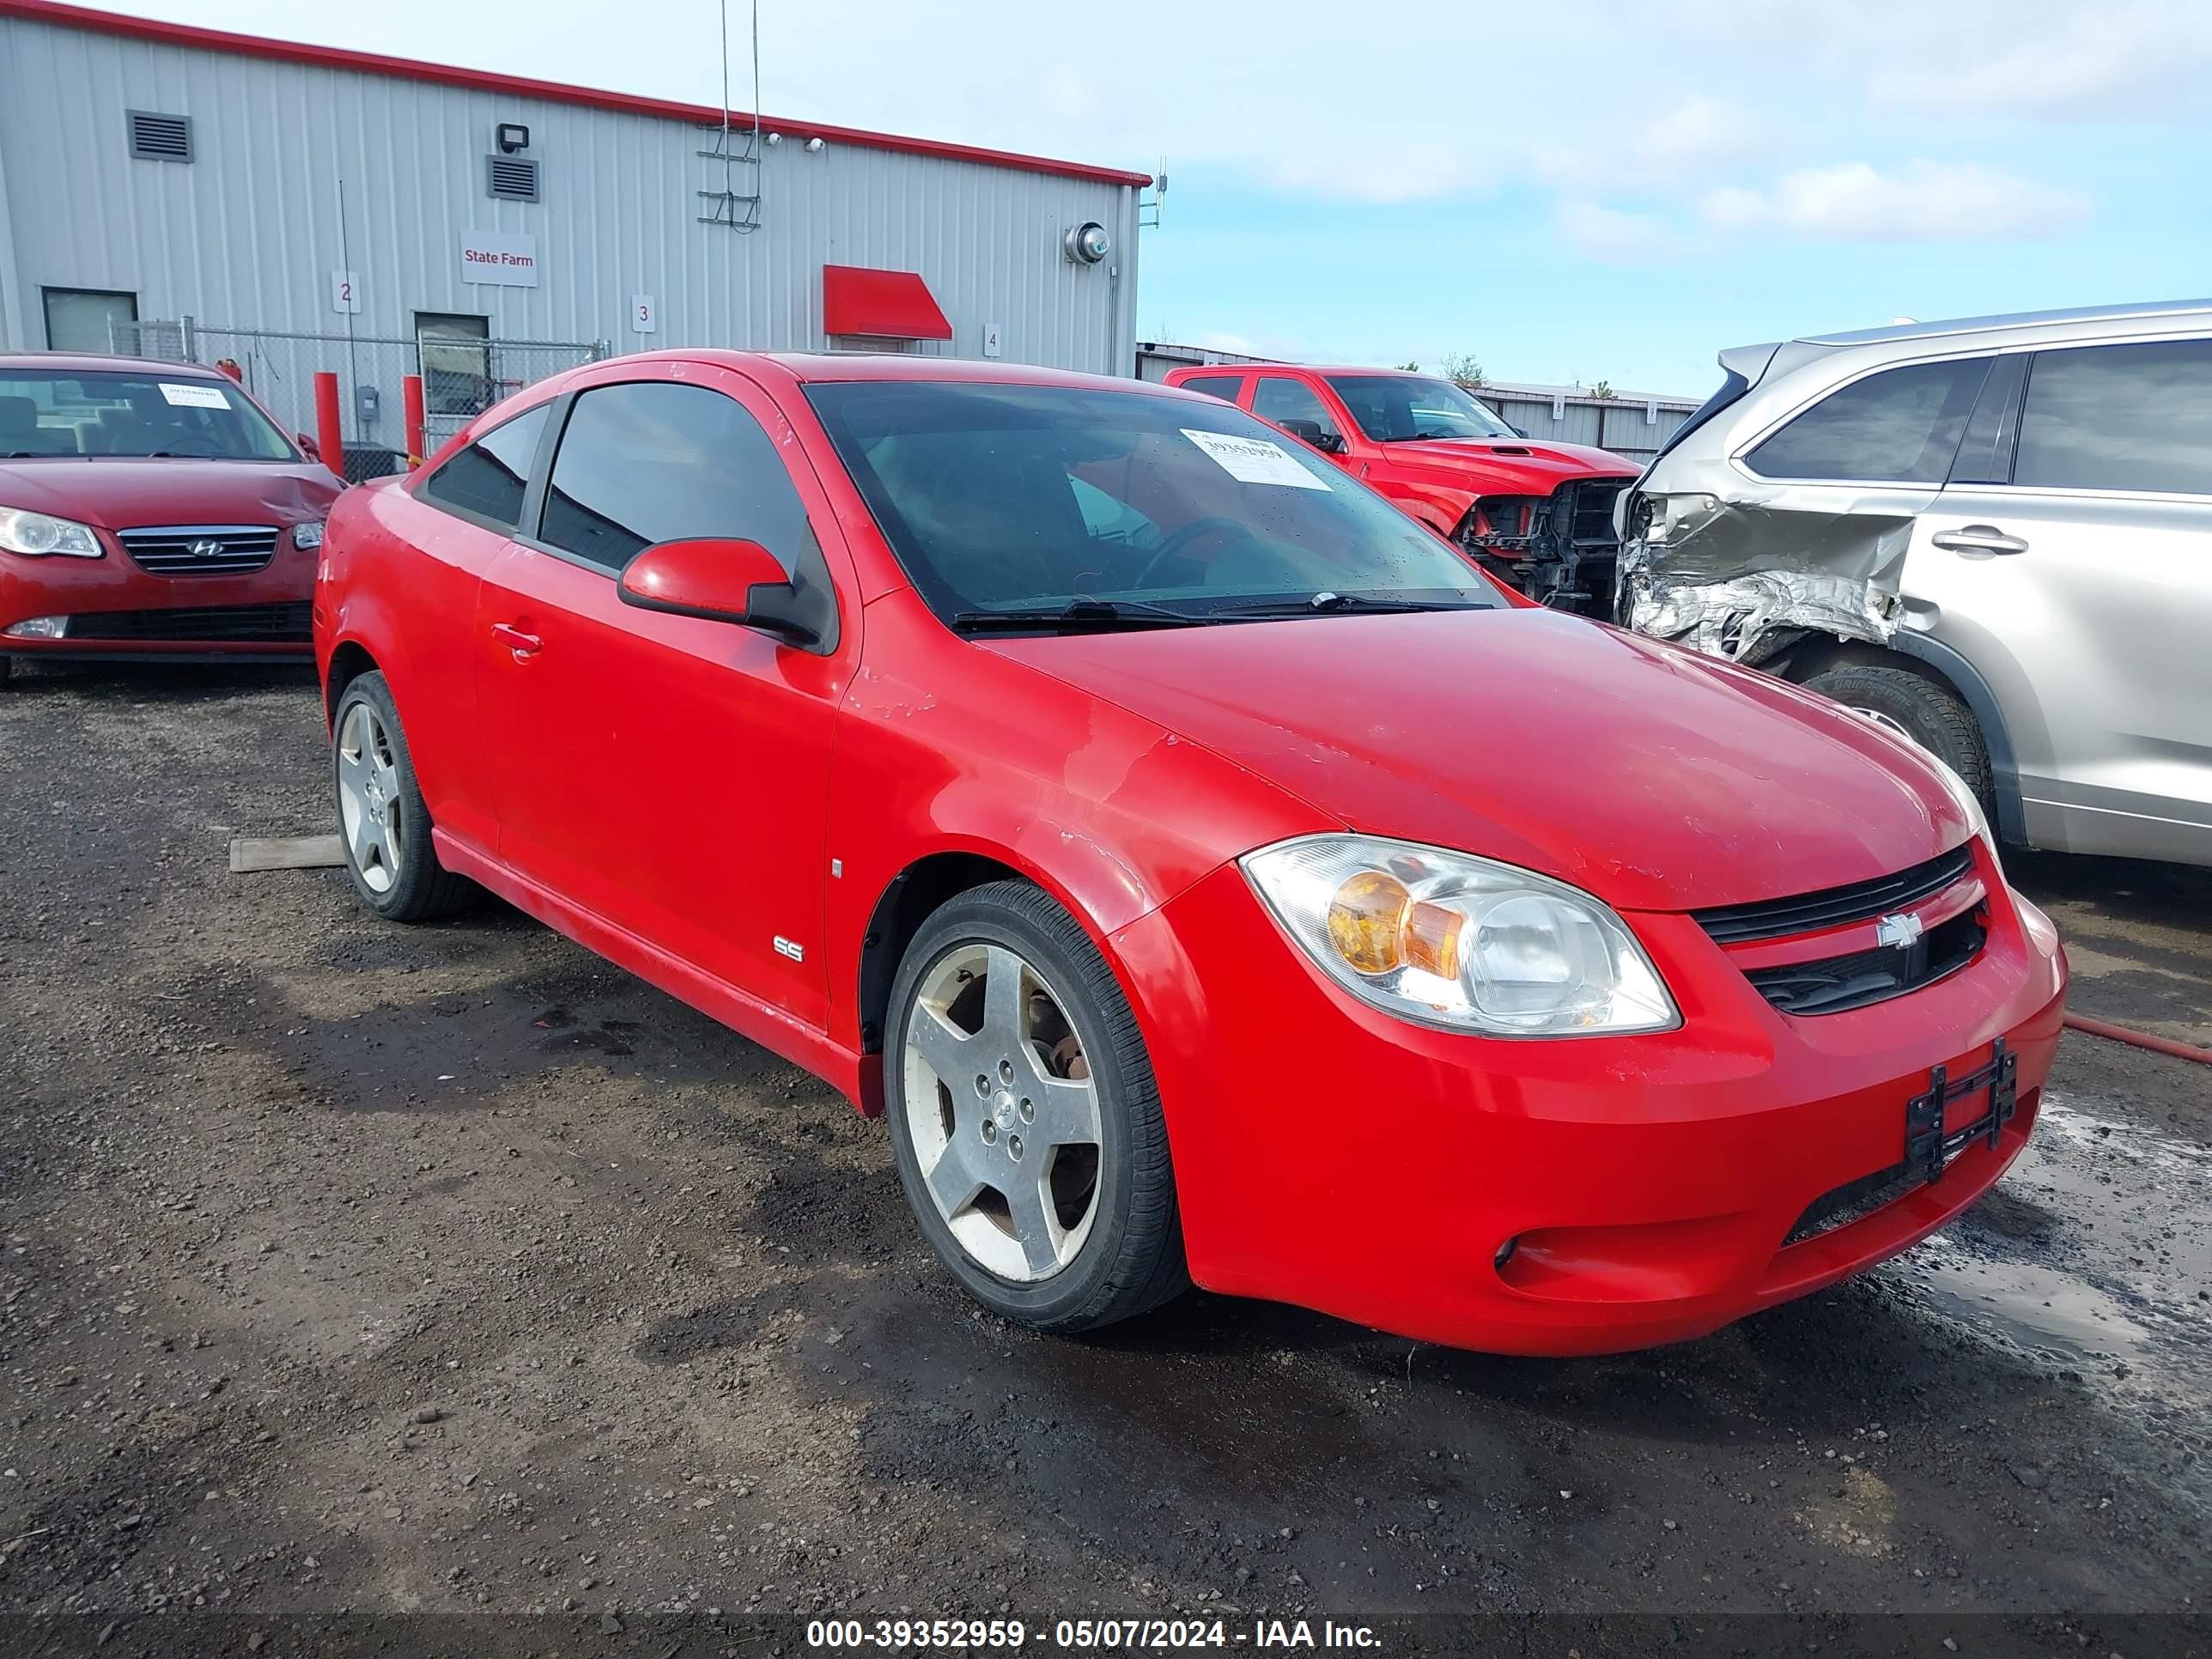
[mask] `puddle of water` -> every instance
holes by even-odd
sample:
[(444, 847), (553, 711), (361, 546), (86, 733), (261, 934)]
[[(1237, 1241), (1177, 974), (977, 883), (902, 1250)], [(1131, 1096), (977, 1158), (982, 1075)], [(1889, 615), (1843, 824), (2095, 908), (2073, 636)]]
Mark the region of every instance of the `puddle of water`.
[(1908, 1261), (1906, 1271), (1923, 1300), (1937, 1310), (1999, 1340), (2003, 1346), (2061, 1364), (2080, 1366), (2144, 1357), (2154, 1334), (2118, 1300), (2075, 1273), (2033, 1263), (1970, 1255), (1941, 1233), (1930, 1237)]
[(2062, 1146), (2105, 1153), (2137, 1164), (2150, 1164), (2167, 1170), (2200, 1171), (2212, 1167), (2212, 1146), (2100, 1115), (2071, 1095), (2047, 1088), (2042, 1098), (2031, 1154), (2040, 1146), (2046, 1157)]

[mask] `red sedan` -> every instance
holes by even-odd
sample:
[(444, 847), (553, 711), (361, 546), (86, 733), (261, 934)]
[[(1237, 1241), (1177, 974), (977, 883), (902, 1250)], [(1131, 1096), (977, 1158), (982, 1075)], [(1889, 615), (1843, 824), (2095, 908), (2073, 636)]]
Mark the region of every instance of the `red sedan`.
[(1510, 597), (1452, 547), (1303, 446), (1216, 398), (1127, 382), (933, 359), (763, 356), (696, 350), (594, 363), (484, 414), (421, 473), (349, 491), (333, 513), (315, 605), (339, 816), (361, 898), (397, 921), (449, 911), (477, 884), (828, 1080), (889, 1125), (908, 1200), (945, 1264), (990, 1309), (1054, 1331), (1098, 1327), (1198, 1285), (1299, 1303), (1423, 1339), (1506, 1352), (1600, 1352), (1694, 1336), (1880, 1261), (1939, 1227), (1990, 1186), (2026, 1144), (2060, 1029), (2066, 966), (2051, 923), (2007, 886), (1972, 793), (1908, 742), (1786, 684)]
[(0, 356), (0, 681), (15, 658), (36, 656), (307, 657), (312, 647), (307, 607), (324, 521), (342, 486), (327, 468), (306, 458), (256, 402), (227, 376), (192, 365), (56, 354)]

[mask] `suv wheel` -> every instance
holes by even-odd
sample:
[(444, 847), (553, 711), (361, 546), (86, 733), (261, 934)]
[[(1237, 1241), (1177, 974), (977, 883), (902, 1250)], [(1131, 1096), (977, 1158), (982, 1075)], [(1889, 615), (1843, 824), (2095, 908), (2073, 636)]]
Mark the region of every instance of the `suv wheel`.
[(894, 986), (884, 1058), (887, 1114), (903, 1189), (934, 1251), (975, 1299), (1000, 1316), (1049, 1332), (1085, 1331), (1143, 1312), (1177, 1294), (1187, 1283), (1173, 1175), (1155, 1080), (1133, 1013), (1103, 957), (1068, 914), (1034, 885), (1007, 880), (963, 893), (932, 915), (906, 951)]
[(1946, 687), (1912, 670), (1875, 665), (1846, 664), (1823, 671), (1803, 681), (1806, 687), (1832, 698), (1885, 729), (1907, 738), (1948, 764), (1972, 788), (1987, 812), (1994, 813), (1993, 791), (1985, 746), (1972, 715), (1962, 702)]
[(386, 919), (408, 922), (429, 920), (452, 913), (469, 902), (477, 890), (465, 878), (447, 871), (438, 861), (430, 836), (431, 821), (413, 775), (406, 740), (384, 675), (371, 671), (349, 683), (337, 708), (332, 750), (334, 793), (348, 872), (357, 895), (368, 908)]

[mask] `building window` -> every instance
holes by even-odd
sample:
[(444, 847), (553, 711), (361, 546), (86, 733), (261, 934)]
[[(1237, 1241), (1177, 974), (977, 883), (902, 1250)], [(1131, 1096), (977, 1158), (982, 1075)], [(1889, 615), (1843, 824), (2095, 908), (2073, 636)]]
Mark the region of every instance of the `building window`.
[(47, 344), (50, 349), (106, 355), (120, 349), (130, 355), (137, 355), (136, 328), (127, 329), (130, 338), (117, 340), (112, 324), (136, 325), (138, 307), (135, 293), (48, 288), (42, 289)]
[(194, 160), (190, 117), (134, 110), (127, 112), (129, 153), (134, 159), (188, 163)]
[(533, 202), (539, 200), (538, 167), (537, 160), (511, 155), (494, 155), (486, 157), (488, 195), (494, 199)]
[(472, 416), (497, 401), (490, 374), (488, 319), (479, 315), (417, 313), (415, 321), (428, 415)]

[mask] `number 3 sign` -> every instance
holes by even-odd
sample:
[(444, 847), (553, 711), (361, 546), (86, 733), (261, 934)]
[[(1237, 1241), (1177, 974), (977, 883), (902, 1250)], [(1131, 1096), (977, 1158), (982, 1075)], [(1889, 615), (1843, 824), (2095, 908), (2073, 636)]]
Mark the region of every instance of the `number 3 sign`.
[(653, 298), (649, 295), (632, 295), (630, 301), (630, 326), (633, 331), (641, 334), (652, 334), (657, 331)]

